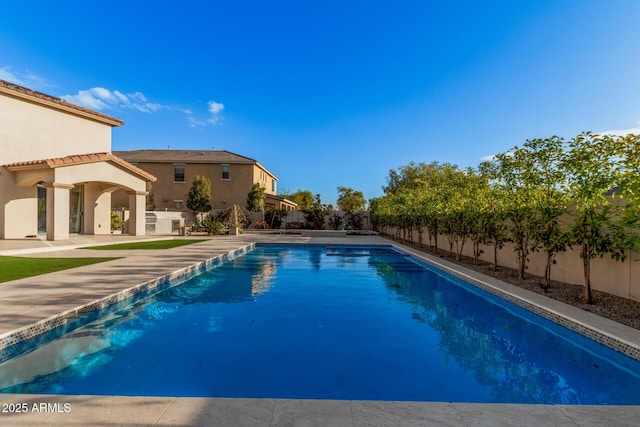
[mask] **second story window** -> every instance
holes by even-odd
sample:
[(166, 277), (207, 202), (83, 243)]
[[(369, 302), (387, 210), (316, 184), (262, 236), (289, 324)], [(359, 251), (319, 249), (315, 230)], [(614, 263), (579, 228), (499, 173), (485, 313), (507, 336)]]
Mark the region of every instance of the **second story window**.
[(183, 164), (174, 164), (174, 182), (178, 182), (183, 183), (185, 182), (185, 165)]
[(229, 180), (229, 166), (228, 164), (226, 165), (222, 165), (222, 175), (221, 179), (225, 180)]
[(275, 191), (275, 179), (272, 178), (271, 181), (271, 191), (275, 193), (276, 189)]

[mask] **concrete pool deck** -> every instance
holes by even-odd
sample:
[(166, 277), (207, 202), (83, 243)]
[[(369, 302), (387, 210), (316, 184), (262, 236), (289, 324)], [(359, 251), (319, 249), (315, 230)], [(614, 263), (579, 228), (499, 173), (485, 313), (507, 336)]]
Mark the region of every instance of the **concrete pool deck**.
[[(567, 426), (638, 425), (640, 406), (614, 406), (508, 405), (413, 402), (268, 399), (173, 398), (102, 396), (24, 395), (0, 394), (0, 425), (87, 425), (100, 426), (123, 425), (154, 425), (305, 426), (342, 426), (493, 425), (554, 425)], [(162, 251), (103, 251), (81, 249), (85, 246), (137, 240), (124, 236), (77, 236), (66, 242), (16, 241), (0, 241), (0, 255), (15, 255), (35, 257), (84, 257), (123, 256), (117, 260), (0, 284), (0, 336), (51, 316), (135, 286), (254, 242), (352, 244), (392, 244), (389, 240), (374, 236), (320, 237), (304, 237), (292, 235), (244, 235), (212, 238), (200, 243)], [(565, 305), (508, 285), (505, 292), (518, 293), (538, 304), (547, 304), (553, 309), (606, 332), (616, 334), (635, 345), (640, 345), (640, 332)], [(433, 261), (472, 277), (477, 273), (458, 267), (448, 265), (445, 261), (431, 257)], [(421, 257), (426, 256), (408, 247), (401, 247)], [(27, 408), (24, 413), (14, 413), (17, 408)]]

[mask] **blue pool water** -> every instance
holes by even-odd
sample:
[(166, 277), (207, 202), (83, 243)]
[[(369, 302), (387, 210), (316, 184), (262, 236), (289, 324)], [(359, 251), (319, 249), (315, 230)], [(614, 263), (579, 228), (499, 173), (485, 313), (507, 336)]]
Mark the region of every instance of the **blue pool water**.
[(640, 363), (423, 264), (390, 248), (265, 245), (177, 286), (120, 305), (77, 321), (85, 325), (64, 333), (54, 332), (57, 338), (0, 364), (0, 392), (118, 395), (298, 398), (571, 404), (640, 404)]

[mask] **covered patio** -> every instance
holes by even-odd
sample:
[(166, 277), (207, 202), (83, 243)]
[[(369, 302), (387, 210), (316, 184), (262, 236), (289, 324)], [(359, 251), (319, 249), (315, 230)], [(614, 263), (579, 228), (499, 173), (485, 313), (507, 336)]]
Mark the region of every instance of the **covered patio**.
[(33, 237), (45, 238), (52, 241), (69, 239), (70, 233), (94, 235), (110, 234), (111, 193), (118, 189), (125, 189), (129, 197), (130, 212), (128, 229), (131, 236), (145, 235), (145, 216), (147, 188), (147, 182), (155, 182), (157, 178), (110, 153), (92, 153), (40, 160), (20, 162), (4, 165), (4, 169), (13, 175), (15, 185), (9, 200), (4, 206), (3, 225), (5, 239), (17, 239)]

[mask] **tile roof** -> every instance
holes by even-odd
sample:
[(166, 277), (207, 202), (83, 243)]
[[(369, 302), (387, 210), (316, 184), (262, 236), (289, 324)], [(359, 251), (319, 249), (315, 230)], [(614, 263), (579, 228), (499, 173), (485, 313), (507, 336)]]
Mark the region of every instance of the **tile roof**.
[(87, 154), (72, 155), (63, 157), (19, 162), (3, 165), (8, 171), (15, 171), (28, 169), (51, 168), (108, 161), (112, 162), (149, 181), (154, 182), (158, 179), (151, 174), (118, 157), (111, 153), (91, 153)]
[(186, 163), (239, 164), (254, 164), (262, 169), (272, 177), (277, 180), (279, 179), (264, 166), (254, 159), (225, 150), (174, 150), (170, 149), (166, 150), (156, 149), (139, 149), (141, 150), (119, 151), (113, 151), (114, 154), (129, 162), (138, 163), (171, 163), (182, 162)]
[(141, 150), (119, 151), (113, 151), (114, 154), (130, 162), (167, 162), (171, 163), (176, 162), (207, 163), (259, 163), (254, 159), (243, 156), (224, 150), (170, 150), (148, 149)]
[(288, 203), (295, 206), (298, 206), (298, 204), (290, 200), (285, 197), (278, 195), (269, 194), (265, 194), (265, 197), (270, 198), (284, 202)]
[(113, 126), (121, 126), (125, 122), (116, 118), (66, 101), (62, 99), (58, 98), (42, 93), (0, 79), (0, 93), (4, 93), (15, 97), (33, 102), (73, 114), (86, 118), (91, 119)]

